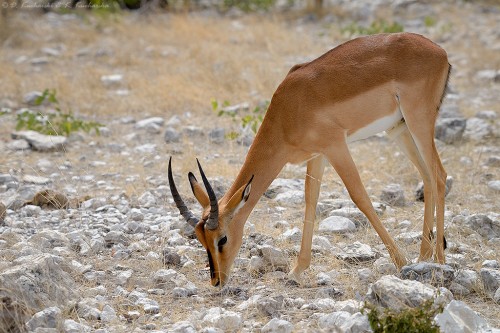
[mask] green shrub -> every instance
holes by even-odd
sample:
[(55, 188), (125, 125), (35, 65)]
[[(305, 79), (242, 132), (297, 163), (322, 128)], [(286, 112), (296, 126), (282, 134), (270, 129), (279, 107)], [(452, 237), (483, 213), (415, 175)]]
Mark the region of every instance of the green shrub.
[(273, 7), (276, 1), (277, 0), (224, 0), (223, 5), (225, 9), (229, 9), (235, 7), (245, 12), (252, 12), (261, 10), (266, 11)]
[(398, 312), (386, 308), (382, 314), (379, 311), (376, 306), (375, 306), (366, 302), (362, 310), (363, 313), (367, 312), (368, 319), (371, 327), (374, 333), (398, 333), (402, 332), (409, 333), (440, 333), (439, 327), (433, 322), (433, 318), (439, 313), (443, 311), (443, 306), (435, 307), (432, 298), (420, 306), (415, 308), (411, 308)]
[[(262, 122), (265, 114), (269, 105), (269, 101), (266, 101), (260, 105), (257, 106), (252, 109), (245, 110), (241, 110), (237, 112), (227, 109), (230, 105), (229, 101), (224, 101), (221, 103), (214, 99), (212, 99), (211, 103), (213, 111), (220, 117), (228, 117), (232, 118), (235, 122), (239, 123), (240, 127), (244, 130), (248, 128), (252, 130), (254, 134), (256, 133)], [(240, 133), (233, 131), (227, 134), (226, 133), (226, 138), (233, 140), (239, 137)]]
[(68, 136), (72, 133), (82, 130), (88, 133), (92, 130), (95, 130), (98, 135), (99, 133), (99, 128), (103, 126), (102, 124), (92, 121), (88, 122), (75, 117), (70, 110), (66, 113), (61, 111), (59, 107), (59, 103), (56, 97), (56, 91), (46, 89), (35, 101), (35, 105), (41, 105), (42, 103), (47, 102), (51, 105), (55, 106), (55, 110), (45, 113), (28, 109), (25, 109), (17, 113), (16, 124), (16, 130), (26, 129), (36, 131), (43, 134), (50, 135), (61, 135)]
[(435, 26), (437, 22), (436, 18), (431, 16), (426, 16), (424, 19), (424, 24), (427, 28)]
[(377, 21), (373, 21), (370, 26), (366, 27), (353, 22), (340, 30), (344, 33), (346, 33), (350, 36), (357, 35), (370, 35), (380, 33), (388, 33), (403, 32), (405, 27), (397, 22), (389, 23), (384, 20), (379, 20)]

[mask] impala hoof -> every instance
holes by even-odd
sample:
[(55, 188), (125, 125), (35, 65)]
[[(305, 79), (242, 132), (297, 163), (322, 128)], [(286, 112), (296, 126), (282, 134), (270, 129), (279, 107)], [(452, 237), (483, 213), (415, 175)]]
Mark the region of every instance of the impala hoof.
[(293, 270), (288, 274), (286, 284), (292, 286), (298, 286), (302, 284), (302, 280), (300, 276), (300, 273), (295, 273)]

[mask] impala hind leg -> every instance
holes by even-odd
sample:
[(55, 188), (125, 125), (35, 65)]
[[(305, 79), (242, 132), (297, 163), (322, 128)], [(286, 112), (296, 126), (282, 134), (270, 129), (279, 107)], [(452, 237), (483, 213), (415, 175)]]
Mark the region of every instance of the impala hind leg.
[(289, 278), (297, 282), (300, 282), (300, 276), (303, 271), (309, 267), (311, 261), (312, 241), (316, 214), (316, 210), (324, 168), (325, 167), (322, 154), (312, 159), (307, 162), (307, 171), (305, 181), (305, 199), (306, 205), (302, 239), (300, 251), (295, 265), (289, 274)]
[[(425, 165), (430, 177), (430, 182), (424, 191), (424, 196), (430, 196), (435, 209), (436, 217), (436, 242), (435, 261), (441, 264), (445, 264), (444, 248), (445, 250), (444, 227), (445, 191), (447, 174), (441, 162), (434, 140), (434, 128), (435, 116), (427, 119), (428, 123), (423, 124), (421, 119), (416, 118), (415, 113), (411, 113), (406, 114), (403, 106), (402, 110), (412, 138), (417, 148), (421, 158)], [(422, 260), (427, 253), (425, 244), (422, 244), (421, 253)], [(431, 105), (424, 109), (432, 110)], [(427, 197), (423, 198), (427, 201)]]
[(432, 245), (432, 232), (434, 225), (434, 216), (435, 210), (434, 199), (432, 195), (432, 185), (429, 171), (421, 156), (415, 143), (407, 127), (406, 123), (402, 123), (397, 127), (387, 131), (388, 136), (399, 145), (402, 150), (409, 159), (415, 166), (419, 172), (423, 180), (424, 186), (424, 219), (422, 235), (422, 240), (420, 250), (419, 261), (427, 260), (431, 257), (433, 252)]
[(355, 164), (351, 156), (346, 142), (339, 139), (326, 155), (332, 165), (342, 180), (347, 189), (352, 200), (365, 215), (385, 245), (394, 264), (399, 269), (407, 263), (405, 256), (400, 251), (396, 244), (385, 228), (377, 215), (360, 177)]

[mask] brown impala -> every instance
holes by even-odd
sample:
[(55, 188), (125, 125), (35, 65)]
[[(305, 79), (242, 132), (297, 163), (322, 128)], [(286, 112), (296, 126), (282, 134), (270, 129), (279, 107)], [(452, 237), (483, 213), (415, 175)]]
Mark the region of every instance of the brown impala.
[(446, 88), (451, 67), (444, 49), (422, 36), (410, 33), (376, 35), (354, 39), (331, 50), (313, 61), (296, 65), (291, 69), (274, 94), (264, 119), (235, 181), (222, 198), (217, 199), (199, 163), (199, 168), (206, 192), (191, 172), (188, 176), (194, 195), (203, 208), (202, 219), (195, 218), (181, 198), (174, 184), (170, 158), (168, 172), (170, 188), (176, 205), (182, 215), (195, 229), (196, 236), (207, 252), (212, 286), (222, 286), (227, 282), (232, 265), (242, 243), (244, 224), (258, 200), (286, 163), (308, 162), (305, 183), (305, 218), (300, 252), (296, 263), (289, 276), (298, 282), (302, 272), (310, 265), (312, 237), (319, 191), (326, 160), (333, 166), (345, 185), (352, 200), (367, 217), (385, 245), (392, 260), (399, 269), (408, 262), (377, 216), (348, 149), (348, 143), (365, 138), (384, 131), (397, 142), (423, 178), (425, 205), (423, 232), (419, 260), (427, 260), (433, 255), (432, 232), (436, 215), (437, 232), (435, 258), (439, 264), (445, 261), (444, 217), (446, 172), (441, 163), (434, 141), (434, 126)]

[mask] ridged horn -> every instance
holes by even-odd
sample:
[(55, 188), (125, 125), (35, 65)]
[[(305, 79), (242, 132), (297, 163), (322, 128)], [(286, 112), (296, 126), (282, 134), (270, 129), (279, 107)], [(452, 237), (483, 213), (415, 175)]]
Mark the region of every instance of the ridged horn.
[(168, 179), (171, 193), (177, 208), (178, 208), (180, 213), (189, 224), (194, 228), (198, 222), (198, 219), (194, 215), (187, 207), (181, 197), (175, 185), (173, 178), (171, 164), (172, 158), (171, 156), (169, 160), (168, 171)]
[(217, 199), (212, 187), (208, 181), (200, 164), (197, 158), (197, 162), (201, 176), (209, 198), (210, 202), (210, 208), (211, 206), (209, 217), (206, 223), (206, 227), (210, 230), (215, 230), (218, 226), (218, 218), (219, 212)]

